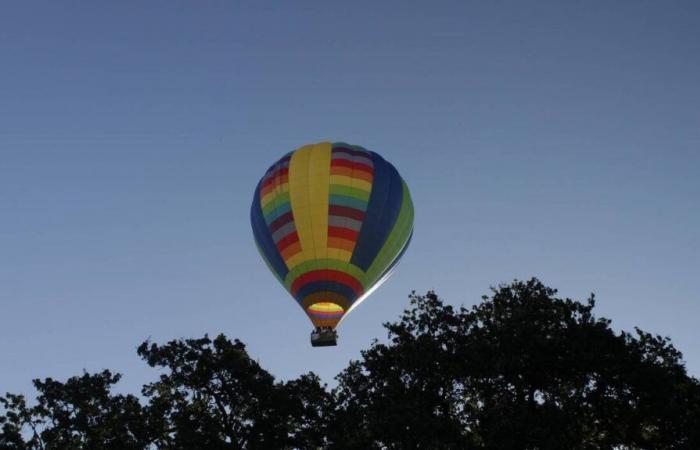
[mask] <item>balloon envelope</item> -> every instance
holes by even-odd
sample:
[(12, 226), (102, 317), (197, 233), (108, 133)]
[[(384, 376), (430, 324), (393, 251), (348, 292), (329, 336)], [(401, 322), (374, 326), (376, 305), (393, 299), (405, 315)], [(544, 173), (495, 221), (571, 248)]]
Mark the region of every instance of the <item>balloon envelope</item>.
[(414, 211), (408, 188), (396, 169), (375, 152), (343, 143), (324, 142), (302, 147), (284, 156), (270, 167), (257, 185), (251, 208), (251, 222), (256, 243), (260, 253), (270, 269), (303, 309), (315, 326), (335, 328), (342, 318), (354, 308), (388, 277), (407, 247), (412, 235)]

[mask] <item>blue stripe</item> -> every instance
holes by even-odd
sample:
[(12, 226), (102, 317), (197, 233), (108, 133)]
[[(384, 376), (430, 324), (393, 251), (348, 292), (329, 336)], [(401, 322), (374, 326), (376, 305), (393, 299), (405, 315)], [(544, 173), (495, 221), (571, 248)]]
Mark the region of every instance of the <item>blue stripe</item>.
[(367, 202), (356, 198), (347, 196), (339, 195), (329, 195), (329, 204), (339, 206), (345, 206), (360, 210), (361, 211), (365, 211), (367, 206)]
[[(291, 211), (291, 202), (284, 202), (279, 206), (272, 210), (268, 215), (264, 217), (267, 224), (270, 224), (280, 216), (287, 212)], [(262, 208), (261, 213), (262, 215)]]
[(324, 280), (326, 281), (316, 281), (305, 284), (297, 293), (295, 297), (300, 304), (306, 296), (313, 293), (327, 291), (337, 293), (342, 295), (347, 299), (349, 304), (350, 304), (356, 300), (357, 296), (351, 288), (344, 284), (334, 281)]
[(276, 272), (280, 279), (284, 280), (289, 270), (286, 264), (282, 258), (272, 238), (271, 234), (263, 216), (259, 198), (261, 182), (257, 184), (251, 208), (250, 218), (254, 236), (259, 248), (267, 260)]
[(351, 261), (355, 265), (364, 271), (368, 269), (387, 239), (398, 217), (402, 203), (403, 190), (402, 181), (396, 169), (379, 155), (370, 151), (374, 165), (374, 172), (372, 189), (365, 216)]
[(332, 319), (339, 318), (343, 316), (345, 311), (341, 311), (329, 313), (324, 313), (312, 311), (307, 309), (306, 311), (308, 315), (312, 316), (316, 318), (324, 319), (324, 318), (328, 319)]

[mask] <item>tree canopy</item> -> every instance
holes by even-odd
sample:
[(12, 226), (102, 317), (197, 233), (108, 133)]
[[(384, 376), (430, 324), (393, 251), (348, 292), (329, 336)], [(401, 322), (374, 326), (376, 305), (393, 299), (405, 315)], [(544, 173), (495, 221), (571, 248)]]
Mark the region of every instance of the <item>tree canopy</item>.
[(502, 285), (471, 308), (447, 305), (433, 292), (410, 295), (410, 306), (396, 322), (384, 324), (389, 334), (384, 342), (376, 341), (337, 376), (337, 387), (330, 389), (312, 372), (287, 381), (278, 381), (250, 357), (243, 342), (224, 337), (175, 340), (162, 345), (145, 341), (138, 349), (138, 356), (161, 373), (158, 379), (144, 386), (140, 396), (116, 394), (111, 391), (121, 376), (108, 371), (78, 375), (63, 382), (50, 379), (33, 381), (38, 395), (30, 402), (22, 395), (8, 393), (0, 399), (0, 449), (258, 449), (293, 448), (368, 449), (375, 448), (512, 449), (700, 449), (700, 382), (686, 373), (681, 354), (668, 339), (639, 330), (615, 332), (608, 319), (594, 317), (594, 296), (583, 303), (557, 297), (557, 292), (535, 279)]

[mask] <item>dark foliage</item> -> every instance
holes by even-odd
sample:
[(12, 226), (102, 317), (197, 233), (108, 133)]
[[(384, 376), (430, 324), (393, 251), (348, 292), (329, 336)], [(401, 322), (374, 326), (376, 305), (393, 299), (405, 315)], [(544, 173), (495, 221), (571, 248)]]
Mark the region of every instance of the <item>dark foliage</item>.
[(535, 279), (503, 286), (474, 308), (456, 310), (442, 303), (433, 292), (425, 296), (411, 295), (412, 306), (399, 322), (388, 324), (389, 344), (376, 343), (339, 376), (337, 422), (349, 425), (330, 439), (341, 445), (351, 436), (355, 447), (526, 449), (700, 449), (700, 384), (686, 374), (679, 352), (666, 339), (637, 330), (634, 334), (613, 332), (609, 320), (593, 318), (594, 298), (585, 304), (555, 297), (556, 292)]
[(267, 449), (302, 448), (577, 449), (700, 449), (700, 382), (686, 374), (681, 355), (667, 339), (637, 330), (633, 333), (612, 331), (609, 320), (593, 317), (593, 296), (585, 304), (556, 297), (556, 291), (534, 279), (502, 286), (472, 309), (447, 306), (431, 291), (426, 296), (411, 295), (411, 306), (397, 322), (387, 324), (389, 342), (376, 342), (338, 376), (338, 387), (329, 392), (312, 373), (281, 383), (250, 358), (243, 343), (220, 337), (172, 341), (164, 345), (144, 342), (137, 354), (162, 373), (158, 380), (144, 386), (140, 402), (136, 396), (112, 394), (111, 388), (120, 378), (108, 371), (71, 378), (64, 383), (50, 379), (33, 381), (39, 395), (30, 405), (23, 396), (10, 394), (0, 398), (0, 449)]
[(69, 379), (64, 383), (48, 378), (43, 381), (33, 380), (38, 394), (35, 405), (30, 407), (23, 396), (8, 394), (0, 399), (0, 403), (6, 412), (0, 418), (0, 449), (91, 449), (120, 450), (141, 449), (151, 441), (153, 433), (147, 412), (133, 395), (114, 395), (110, 393), (111, 386), (118, 382), (120, 377), (106, 370), (97, 374), (87, 374)]
[(143, 387), (143, 394), (150, 399), (149, 409), (161, 420), (163, 432), (156, 441), (158, 448), (179, 449), (264, 449), (302, 447), (317, 447), (323, 445), (323, 435), (318, 429), (324, 420), (323, 407), (332, 403), (331, 395), (321, 386), (318, 377), (311, 373), (286, 383), (275, 383), (273, 377), (249, 357), (242, 342), (236, 340), (232, 342), (221, 335), (212, 341), (208, 338), (174, 341), (162, 346), (145, 343), (139, 347), (138, 353), (150, 366), (167, 369), (160, 379)]

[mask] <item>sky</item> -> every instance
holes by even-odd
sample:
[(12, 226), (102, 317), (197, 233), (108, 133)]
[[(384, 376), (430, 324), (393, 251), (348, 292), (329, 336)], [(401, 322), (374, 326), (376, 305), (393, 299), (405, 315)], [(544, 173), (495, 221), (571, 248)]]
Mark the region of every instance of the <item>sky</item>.
[[(246, 343), (249, 353), (278, 379), (287, 380), (313, 370), (327, 383), (376, 338), (387, 339), (382, 323), (398, 319), (412, 290), (422, 293), (433, 288), (448, 304), (472, 306), (494, 285), (535, 276), (564, 296), (582, 300), (595, 291), (597, 315), (611, 319), (615, 330), (642, 329), (670, 337), (683, 354), (690, 374), (700, 376), (698, 269), (700, 258), (700, 4), (693, 1), (381, 2), (151, 1), (112, 2), (13, 1), (3, 3), (0, 30), (0, 391), (31, 393), (31, 378), (62, 378), (107, 368), (125, 374), (117, 390), (136, 393), (158, 374), (136, 356), (137, 345), (149, 338), (156, 342), (223, 333)], [(269, 271), (256, 251), (248, 218), (254, 187), (271, 162), (301, 145), (327, 140), (349, 142), (378, 152), (395, 165), (410, 187), (416, 213), (413, 241), (393, 276), (341, 324), (338, 348), (310, 348), (310, 322)]]

